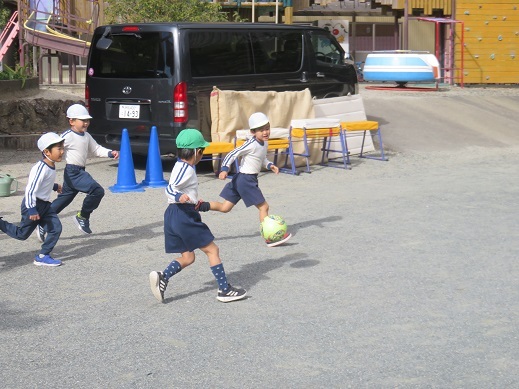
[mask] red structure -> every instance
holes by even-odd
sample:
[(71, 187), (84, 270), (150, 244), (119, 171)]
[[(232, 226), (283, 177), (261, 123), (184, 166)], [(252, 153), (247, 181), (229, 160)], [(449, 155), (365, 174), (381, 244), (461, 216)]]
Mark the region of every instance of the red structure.
[[(454, 83), (454, 80), (459, 79), (459, 84), (462, 88), (464, 85), (464, 49), (460, 50), (461, 54), (460, 63), (460, 68), (455, 67), (454, 49), (456, 34), (456, 24), (461, 24), (460, 43), (463, 48), (464, 42), (464, 22), (446, 18), (439, 18), (419, 17), (418, 20), (435, 23), (435, 55), (441, 65), (442, 77), (445, 82)], [(449, 36), (442, 39), (442, 26), (447, 24), (451, 26)], [(455, 74), (456, 70), (460, 74), (457, 78)]]

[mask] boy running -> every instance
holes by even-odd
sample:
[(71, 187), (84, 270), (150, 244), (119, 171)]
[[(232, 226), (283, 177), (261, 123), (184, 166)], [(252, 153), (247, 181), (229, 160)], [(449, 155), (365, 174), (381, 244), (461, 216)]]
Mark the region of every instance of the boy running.
[(0, 230), (13, 238), (20, 240), (26, 240), (39, 225), (43, 225), (48, 233), (41, 247), (40, 253), (35, 256), (33, 263), (38, 266), (60, 266), (62, 262), (51, 257), (50, 254), (55, 246), (62, 232), (62, 226), (58, 216), (51, 206), (50, 198), (53, 190), (61, 193), (61, 185), (55, 183), (56, 174), (55, 163), (61, 162), (64, 151), (64, 139), (55, 133), (49, 132), (39, 138), (37, 145), (44, 158), (37, 162), (30, 171), (24, 198), (21, 205), (21, 222), (18, 226), (0, 219)]
[[(105, 193), (103, 187), (93, 179), (91, 175), (85, 171), (86, 161), (90, 154), (99, 157), (107, 157), (116, 159), (120, 156), (118, 151), (108, 149), (99, 145), (87, 131), (89, 125), (92, 118), (85, 107), (79, 104), (73, 104), (68, 108), (66, 115), (71, 127), (61, 135), (65, 140), (65, 152), (64, 157), (66, 161), (64, 176), (63, 190), (52, 203), (52, 209), (58, 214), (71, 203), (79, 192), (86, 193), (81, 210), (73, 217), (73, 221), (81, 232), (85, 234), (91, 234), (90, 223), (90, 215), (99, 205)], [(43, 241), (46, 231), (40, 224), (37, 236), (39, 241)]]

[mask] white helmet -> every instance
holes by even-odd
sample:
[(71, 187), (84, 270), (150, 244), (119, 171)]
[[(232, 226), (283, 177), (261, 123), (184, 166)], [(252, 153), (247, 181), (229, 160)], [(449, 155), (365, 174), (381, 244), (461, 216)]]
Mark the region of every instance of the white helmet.
[(252, 130), (259, 128), (269, 123), (269, 119), (268, 118), (264, 113), (260, 112), (255, 112), (257, 113), (252, 114), (249, 119), (249, 128)]
[(67, 118), (72, 119), (79, 119), (81, 120), (92, 119), (92, 118), (87, 110), (83, 105), (79, 104), (72, 104), (67, 110), (66, 114)]
[(37, 144), (39, 150), (43, 152), (46, 149), (51, 145), (64, 141), (64, 138), (53, 132), (49, 132), (44, 134), (38, 139)]

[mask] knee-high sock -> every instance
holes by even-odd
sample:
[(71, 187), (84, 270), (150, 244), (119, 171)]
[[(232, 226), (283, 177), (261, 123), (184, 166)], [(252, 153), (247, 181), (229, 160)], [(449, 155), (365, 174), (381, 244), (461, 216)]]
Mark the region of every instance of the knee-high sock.
[(228, 284), (223, 264), (220, 263), (220, 264), (213, 266), (210, 268), (218, 284), (220, 290), (224, 291), (228, 288)]
[(180, 263), (176, 260), (174, 260), (167, 266), (163, 273), (163, 275), (166, 281), (174, 275), (181, 271), (182, 268), (181, 267)]

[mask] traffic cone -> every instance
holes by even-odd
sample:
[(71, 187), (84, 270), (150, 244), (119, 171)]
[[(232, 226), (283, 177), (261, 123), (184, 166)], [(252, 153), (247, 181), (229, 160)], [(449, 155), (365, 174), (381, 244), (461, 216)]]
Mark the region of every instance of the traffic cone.
[(126, 128), (122, 130), (121, 147), (119, 155), (119, 161), (117, 179), (117, 183), (109, 188), (113, 193), (132, 192), (130, 191), (140, 192), (144, 191), (141, 184), (137, 184), (135, 175), (134, 166), (130, 143), (129, 138), (128, 131)]
[(168, 182), (164, 179), (160, 154), (160, 150), (157, 130), (156, 126), (152, 126), (151, 128), (147, 161), (145, 178), (142, 182), (142, 185), (146, 187), (164, 187), (168, 185)]

